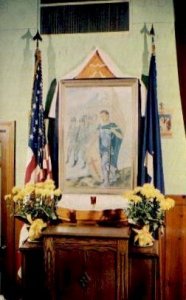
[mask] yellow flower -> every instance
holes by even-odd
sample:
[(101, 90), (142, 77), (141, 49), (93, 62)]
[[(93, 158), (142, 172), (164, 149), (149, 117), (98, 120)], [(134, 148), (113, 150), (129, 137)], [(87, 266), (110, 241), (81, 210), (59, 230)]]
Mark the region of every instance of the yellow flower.
[(134, 194), (134, 191), (127, 191), (129, 192), (125, 192), (123, 196), (123, 197), (128, 199), (129, 201)]
[(50, 184), (54, 185), (54, 181), (51, 179), (47, 179), (46, 181), (45, 179), (45, 183), (44, 181), (45, 185), (49, 185), (47, 184), (51, 185)]
[(19, 202), (17, 201), (21, 200), (23, 199), (18, 196), (20, 195), (16, 195), (14, 196), (13, 197), (13, 201), (15, 202)]
[(22, 190), (23, 193), (26, 194), (30, 194), (34, 192), (34, 190), (35, 190), (33, 185), (29, 184), (30, 185), (26, 185)]
[(42, 229), (46, 227), (48, 225), (41, 219), (35, 219), (32, 223), (30, 227), (28, 235), (30, 240), (34, 240), (40, 238), (42, 230)]
[(144, 184), (140, 192), (141, 192), (141, 193), (144, 197), (148, 199), (155, 198), (157, 194), (156, 190), (153, 185), (149, 184)]
[(143, 188), (148, 189), (155, 189), (153, 185), (150, 183), (145, 183), (143, 186)]
[(52, 184), (47, 184), (45, 187), (46, 189), (53, 190), (55, 189), (55, 185), (51, 183)]
[(165, 198), (163, 194), (159, 193), (159, 195), (157, 192), (156, 200), (160, 202), (165, 200)]
[(169, 198), (163, 198), (165, 199), (161, 201), (160, 204), (161, 209), (165, 211), (166, 210), (168, 210), (174, 207), (175, 205), (175, 201), (173, 199)]
[(136, 195), (132, 195), (130, 199), (130, 201), (134, 202), (135, 203), (141, 202), (142, 200), (140, 196)]
[(39, 182), (35, 184), (35, 187), (38, 188), (43, 188), (44, 187), (44, 183), (43, 182)]
[(10, 198), (11, 200), (11, 194), (8, 194), (4, 196), (5, 201), (9, 200)]
[(46, 187), (48, 188), (44, 190), (46, 191), (43, 192), (45, 192), (45, 196), (49, 197), (53, 195), (53, 193), (50, 188)]
[(137, 234), (134, 239), (135, 243), (136, 242), (138, 241), (139, 245), (140, 246), (142, 247), (147, 246), (151, 244), (152, 244), (153, 240), (154, 240), (150, 232), (149, 231), (149, 225), (144, 225), (142, 229), (138, 230), (137, 229), (133, 229)]
[(20, 193), (21, 188), (20, 188), (16, 186), (12, 188), (12, 194), (14, 195), (18, 193), (19, 191)]
[(58, 197), (59, 196), (63, 193), (61, 191), (58, 187), (58, 189), (54, 190), (54, 195)]
[(20, 200), (23, 200), (25, 196), (29, 195), (30, 194), (27, 190), (23, 189), (24, 190), (20, 190), (20, 191), (17, 195)]
[(42, 189), (36, 187), (35, 190), (35, 195), (38, 197), (42, 195)]
[(140, 192), (142, 188), (143, 187), (138, 186), (134, 189), (134, 193), (136, 193), (136, 194)]

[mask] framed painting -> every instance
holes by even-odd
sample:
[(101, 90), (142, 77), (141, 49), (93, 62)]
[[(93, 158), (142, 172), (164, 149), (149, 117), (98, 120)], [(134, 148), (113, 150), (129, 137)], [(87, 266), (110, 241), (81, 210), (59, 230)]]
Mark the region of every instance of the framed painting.
[(160, 129), (160, 133), (162, 137), (172, 137), (173, 133), (172, 135), (172, 115), (169, 113), (167, 113), (163, 112), (165, 113), (160, 113), (159, 116)]
[(126, 190), (132, 189), (136, 184), (137, 171), (138, 125), (138, 80), (134, 78), (130, 79), (98, 79), (64, 80), (60, 81), (59, 112), (59, 181), (64, 193), (91, 194), (89, 193), (108, 194), (120, 194)]

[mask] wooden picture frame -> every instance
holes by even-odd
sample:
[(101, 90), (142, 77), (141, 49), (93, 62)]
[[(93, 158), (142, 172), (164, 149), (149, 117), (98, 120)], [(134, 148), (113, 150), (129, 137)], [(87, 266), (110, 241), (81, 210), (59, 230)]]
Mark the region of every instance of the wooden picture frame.
[(135, 78), (119, 78), (114, 79), (81, 79), (63, 80), (60, 82), (59, 105), (59, 183), (64, 193), (75, 194), (120, 194), (127, 190), (131, 189), (136, 185), (137, 173), (138, 139), (138, 80)]

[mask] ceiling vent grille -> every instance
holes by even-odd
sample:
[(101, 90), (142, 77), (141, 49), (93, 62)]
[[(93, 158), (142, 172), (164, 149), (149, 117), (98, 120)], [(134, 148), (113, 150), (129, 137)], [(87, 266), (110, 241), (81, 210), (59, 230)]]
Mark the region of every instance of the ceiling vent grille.
[(81, 1), (83, 0), (76, 1), (72, 0), (68, 2), (67, 1), (45, 0), (41, 0), (40, 9), (41, 14), (40, 19), (41, 34), (48, 34), (71, 33), (80, 33), (103, 32), (112, 32), (129, 31), (129, 1), (121, 1), (111, 0), (103, 1), (99, 0), (95, 1)]

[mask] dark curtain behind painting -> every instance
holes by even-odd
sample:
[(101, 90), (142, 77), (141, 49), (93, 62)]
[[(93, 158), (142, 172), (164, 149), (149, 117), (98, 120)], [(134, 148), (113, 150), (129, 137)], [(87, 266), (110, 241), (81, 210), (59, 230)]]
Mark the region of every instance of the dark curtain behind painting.
[(49, 114), (51, 107), (51, 105), (55, 91), (57, 83), (57, 79), (53, 79), (50, 86), (47, 96), (45, 106), (45, 118), (48, 119), (48, 131), (47, 136), (49, 147), (50, 154), (52, 167), (52, 176), (56, 186), (57, 188), (59, 183), (58, 180), (59, 180), (58, 175), (58, 126), (58, 94), (57, 96), (57, 100), (55, 110), (55, 117), (50, 119)]

